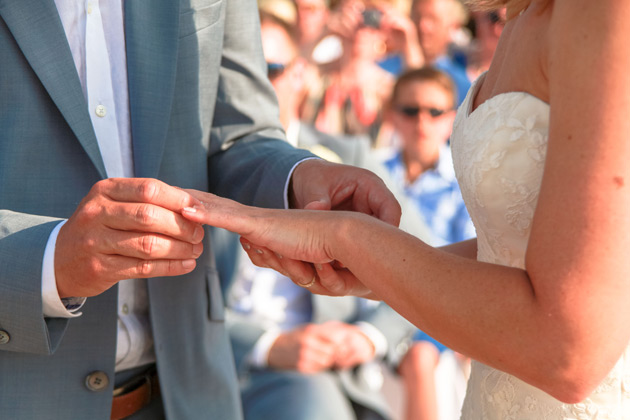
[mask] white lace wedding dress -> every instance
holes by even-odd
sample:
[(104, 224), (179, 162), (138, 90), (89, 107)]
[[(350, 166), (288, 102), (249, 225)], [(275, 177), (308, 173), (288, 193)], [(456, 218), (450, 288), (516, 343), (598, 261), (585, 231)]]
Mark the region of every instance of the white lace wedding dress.
[[(486, 262), (523, 268), (532, 220), (539, 192), (546, 152), (549, 120), (549, 104), (527, 93), (517, 92), (504, 93), (490, 99), (471, 112), (473, 101), (483, 75), (473, 86), (458, 111), (451, 140), (455, 168), (464, 198), (478, 234), (478, 260)], [(529, 385), (513, 376), (473, 361), (470, 379), (462, 412), (462, 420), (585, 420), (589, 419), (630, 420), (630, 352), (628, 348), (615, 367), (590, 397), (578, 404), (564, 404), (538, 389)]]

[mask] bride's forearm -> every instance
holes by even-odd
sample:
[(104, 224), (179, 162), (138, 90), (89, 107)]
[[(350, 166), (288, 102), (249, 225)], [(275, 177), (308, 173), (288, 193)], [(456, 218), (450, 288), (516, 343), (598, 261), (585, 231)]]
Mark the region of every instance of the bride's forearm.
[(467, 240), (463, 241), (440, 247), (439, 249), (452, 254), (467, 258), (477, 260), (477, 238)]
[(550, 310), (541, 303), (526, 272), (520, 269), (480, 262), (470, 258), (472, 250), (476, 250), (476, 241), (470, 241), (445, 249), (436, 249), (397, 229), (362, 215), (349, 218), (335, 230), (335, 244), (331, 251), (354, 275), (397, 311), (417, 326), (448, 346), (481, 362), (512, 374), (531, 384), (540, 388), (559, 398), (572, 399), (571, 387), (576, 386), (573, 368), (582, 355), (574, 346), (583, 343), (566, 332), (567, 326), (550, 321)]

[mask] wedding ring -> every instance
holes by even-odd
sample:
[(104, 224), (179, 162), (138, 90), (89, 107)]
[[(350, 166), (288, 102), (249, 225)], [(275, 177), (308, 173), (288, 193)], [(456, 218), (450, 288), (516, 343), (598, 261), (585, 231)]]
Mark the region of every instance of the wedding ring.
[(305, 288), (309, 288), (313, 286), (315, 283), (318, 275), (314, 274), (310, 282), (306, 284), (301, 284), (301, 286)]

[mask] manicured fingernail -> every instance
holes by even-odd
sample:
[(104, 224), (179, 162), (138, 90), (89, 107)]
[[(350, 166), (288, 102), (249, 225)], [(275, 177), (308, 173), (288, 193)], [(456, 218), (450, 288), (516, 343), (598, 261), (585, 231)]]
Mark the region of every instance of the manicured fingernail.
[(323, 268), (322, 264), (314, 264), (315, 268), (319, 271), (321, 271)]
[(279, 259), (282, 259), (283, 257), (282, 255), (276, 252), (274, 252), (275, 256)]
[(197, 262), (193, 259), (182, 260), (182, 267), (186, 269), (189, 269), (195, 267), (196, 263)]

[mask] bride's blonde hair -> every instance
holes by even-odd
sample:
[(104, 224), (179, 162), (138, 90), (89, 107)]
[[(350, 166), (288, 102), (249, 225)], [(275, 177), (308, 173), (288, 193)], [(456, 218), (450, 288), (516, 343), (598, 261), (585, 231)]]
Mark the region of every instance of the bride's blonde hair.
[(488, 11), (495, 10), (499, 9), (503, 7), (508, 7), (516, 14), (525, 9), (530, 4), (532, 0), (465, 0), (465, 3), (474, 10), (481, 10)]

